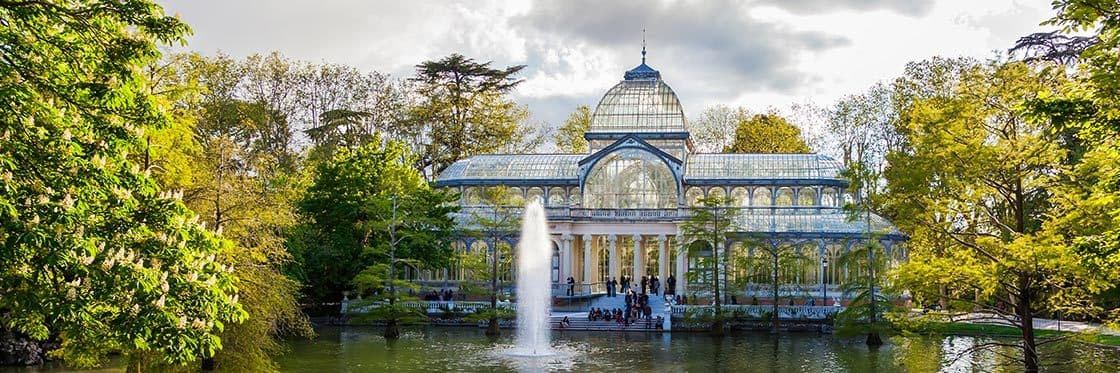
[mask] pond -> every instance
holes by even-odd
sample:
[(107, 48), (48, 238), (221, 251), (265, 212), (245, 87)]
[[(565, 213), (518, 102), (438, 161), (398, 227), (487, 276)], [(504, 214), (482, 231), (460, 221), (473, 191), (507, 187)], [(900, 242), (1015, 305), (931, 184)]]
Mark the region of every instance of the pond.
[[(547, 358), (519, 358), (503, 352), (513, 348), (512, 331), (506, 330), (503, 337), (492, 339), (483, 335), (483, 330), (475, 328), (430, 328), (407, 331), (399, 341), (388, 342), (381, 337), (379, 328), (371, 327), (320, 328), (317, 340), (291, 342), (292, 351), (279, 360), (283, 372), (308, 372), (535, 371), (630, 371), (708, 372), (712, 371), (771, 372), (823, 371), (828, 372), (962, 372), (1002, 370), (1013, 371), (1022, 370), (1012, 365), (1003, 370), (997, 367), (1014, 363), (994, 352), (961, 353), (991, 339), (965, 336), (926, 337), (912, 336), (887, 338), (885, 346), (870, 350), (859, 338), (851, 339), (813, 333), (772, 335), (768, 333), (737, 333), (718, 338), (696, 333), (661, 334), (614, 332), (553, 332), (553, 344), (557, 350), (555, 355)], [(1097, 349), (1069, 349), (1056, 351), (1055, 361), (1072, 362), (1059, 371), (1116, 371), (1116, 352)], [(1014, 349), (1003, 349), (1000, 353), (1015, 354)]]

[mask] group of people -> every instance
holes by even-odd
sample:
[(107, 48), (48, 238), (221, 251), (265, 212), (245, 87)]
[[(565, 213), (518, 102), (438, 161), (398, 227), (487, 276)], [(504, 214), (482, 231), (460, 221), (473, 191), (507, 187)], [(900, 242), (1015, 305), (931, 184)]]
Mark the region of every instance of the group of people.
[(429, 292), (424, 295), (423, 299), (427, 301), (452, 301), (454, 294), (452, 290), (448, 289), (442, 289), (438, 291), (434, 290)]
[[(627, 293), (633, 293), (639, 290), (637, 286), (631, 289), (632, 283), (632, 278), (623, 274), (620, 282), (613, 277), (607, 281), (607, 297), (616, 297), (619, 289)], [(655, 295), (660, 295), (662, 283), (657, 276), (641, 276), (640, 283), (640, 294), (644, 295), (648, 293)], [(669, 275), (666, 281), (667, 288), (665, 290), (665, 295), (673, 295), (675, 292), (676, 279), (673, 275)]]
[(612, 309), (596, 308), (592, 308), (588, 313), (588, 321), (614, 321), (620, 326), (629, 326), (637, 322), (644, 320), (647, 328), (653, 323), (659, 327), (663, 321), (660, 315), (655, 321), (652, 315), (652, 309), (649, 302), (649, 294), (640, 294), (628, 289), (625, 299), (625, 307)]

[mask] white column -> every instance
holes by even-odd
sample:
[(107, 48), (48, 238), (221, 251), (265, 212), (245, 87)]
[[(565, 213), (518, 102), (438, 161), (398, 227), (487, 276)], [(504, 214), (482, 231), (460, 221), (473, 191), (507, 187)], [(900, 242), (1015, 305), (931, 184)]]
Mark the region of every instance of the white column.
[(559, 281), (564, 284), (566, 284), (567, 277), (574, 276), (574, 265), (572, 260), (571, 245), (572, 238), (570, 234), (563, 234), (561, 237), (560, 260), (559, 266), (560, 272)]
[[(687, 253), (684, 251), (679, 251), (677, 256), (676, 265), (677, 265), (676, 270), (676, 294), (682, 295), (686, 295), (686, 281)], [(676, 238), (679, 245), (683, 243), (681, 235), (677, 235)]]
[(666, 245), (666, 235), (658, 235), (657, 237), (659, 253), (658, 254), (658, 274), (657, 274), (659, 281), (664, 282), (667, 278), (669, 266), (668, 259), (668, 253)]
[(584, 247), (584, 258), (583, 262), (584, 266), (583, 278), (582, 281), (584, 284), (588, 284), (592, 282), (592, 265), (593, 261), (592, 250), (592, 235), (586, 234), (582, 236)]
[(645, 273), (643, 266), (644, 266), (644, 252), (642, 251), (641, 244), (642, 236), (638, 234), (632, 235), (634, 253), (633, 258), (633, 272), (635, 281), (637, 281), (640, 289), (640, 279)]
[(620, 277), (620, 261), (616, 247), (617, 239), (616, 235), (612, 234), (608, 236), (609, 248), (609, 272), (607, 276), (608, 280), (613, 277)]

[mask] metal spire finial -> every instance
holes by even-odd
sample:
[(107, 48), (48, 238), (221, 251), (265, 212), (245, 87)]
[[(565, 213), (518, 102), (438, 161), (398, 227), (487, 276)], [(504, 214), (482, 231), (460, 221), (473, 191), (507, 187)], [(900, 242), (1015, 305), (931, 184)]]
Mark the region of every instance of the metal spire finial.
[(643, 29), (642, 52), (642, 64), (645, 64), (646, 60), (646, 40), (645, 35), (646, 31), (647, 30)]

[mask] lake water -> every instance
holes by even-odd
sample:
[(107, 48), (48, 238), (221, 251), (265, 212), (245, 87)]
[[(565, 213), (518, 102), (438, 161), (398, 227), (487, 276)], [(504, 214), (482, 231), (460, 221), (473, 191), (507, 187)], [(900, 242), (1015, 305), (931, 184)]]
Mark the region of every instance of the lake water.
[[(512, 330), (504, 330), (505, 336), (494, 339), (484, 336), (481, 328), (430, 328), (407, 331), (399, 341), (388, 342), (380, 336), (381, 329), (374, 327), (321, 328), (315, 341), (292, 341), (292, 352), (280, 359), (281, 370), (293, 372), (377, 372), (472, 371), (496, 372), (513, 371), (586, 371), (743, 372), (930, 372), (1019, 371), (1008, 360), (995, 353), (959, 353), (991, 339), (962, 336), (930, 337), (890, 337), (879, 349), (870, 349), (862, 343), (862, 338), (850, 339), (812, 333), (773, 335), (766, 333), (738, 333), (719, 338), (701, 334), (658, 334), (614, 332), (554, 332), (552, 338), (557, 355), (544, 358), (526, 358), (510, 356), (503, 352), (513, 348)], [(1116, 372), (1116, 352), (1083, 348), (1056, 351), (1055, 361), (1072, 362), (1056, 371), (1093, 371)], [(1002, 353), (1015, 354), (1014, 349), (1003, 349)]]

